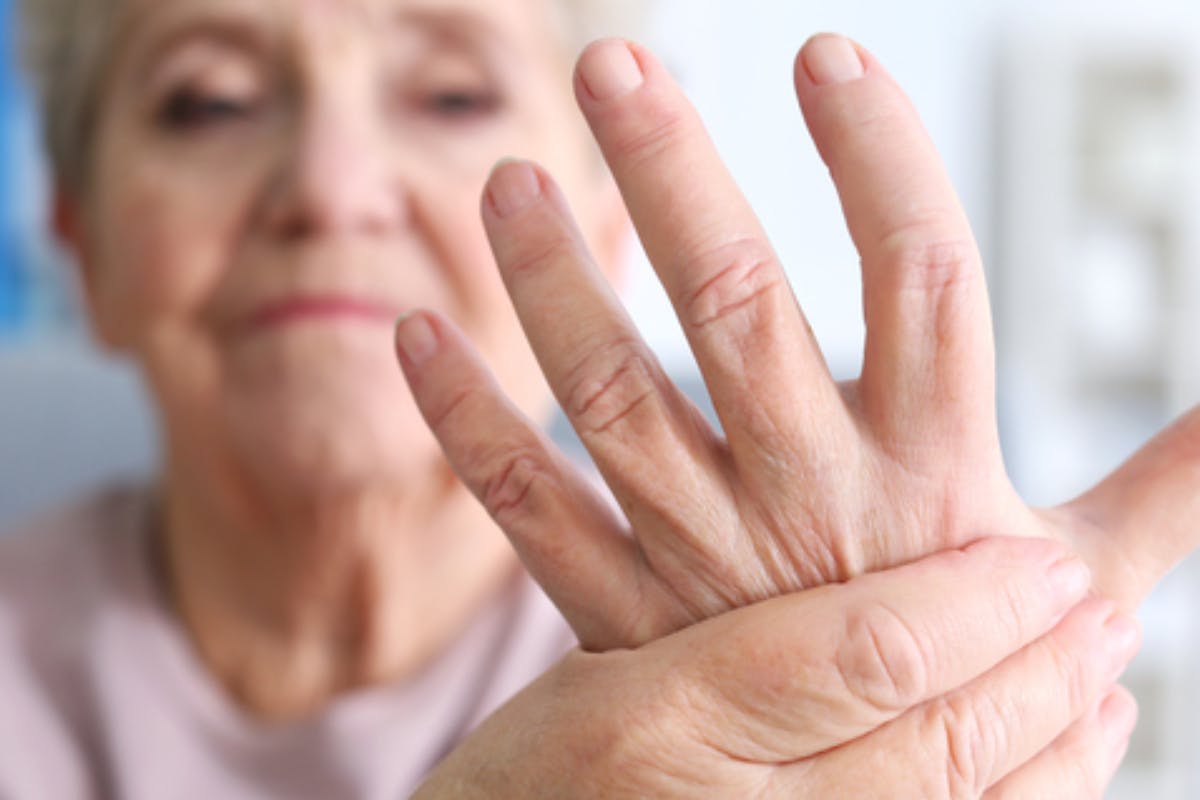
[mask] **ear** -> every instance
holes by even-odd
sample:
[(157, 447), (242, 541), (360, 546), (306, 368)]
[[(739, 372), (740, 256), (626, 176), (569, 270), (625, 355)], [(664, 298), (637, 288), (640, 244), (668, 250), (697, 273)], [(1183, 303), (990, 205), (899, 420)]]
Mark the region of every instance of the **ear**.
[(70, 255), (77, 268), (83, 304), (87, 313), (94, 338), (108, 350), (119, 350), (116, 340), (109, 326), (105, 324), (102, 299), (103, 294), (97, 274), (94, 249), (81, 203), (77, 195), (60, 184), (56, 184), (53, 193), (51, 221), (54, 236)]
[(608, 171), (604, 170), (596, 188), (594, 198), (597, 224), (591, 245), (594, 257), (607, 278), (620, 293), (625, 287), (629, 272), (629, 248), (633, 227), (617, 186)]

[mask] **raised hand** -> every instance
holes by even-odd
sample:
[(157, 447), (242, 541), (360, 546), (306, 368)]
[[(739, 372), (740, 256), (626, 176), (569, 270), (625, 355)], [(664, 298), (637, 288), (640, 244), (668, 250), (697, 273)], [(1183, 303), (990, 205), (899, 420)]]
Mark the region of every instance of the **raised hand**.
[(984, 272), (967, 222), (930, 141), (905, 96), (870, 54), (838, 36), (820, 36), (807, 43), (797, 60), (795, 82), (810, 130), (837, 186), (863, 268), (867, 345), (861, 380), (840, 387), (833, 382), (760, 225), (716, 153), (693, 109), (659, 63), (642, 48), (619, 41), (598, 42), (582, 54), (576, 80), (578, 98), (695, 354), (725, 432), (718, 436), (667, 378), (586, 252), (562, 196), (545, 172), (528, 163), (503, 163), (489, 181), (482, 212), (508, 290), (549, 383), (625, 513), (616, 515), (578, 472), (501, 395), (468, 342), (436, 314), (416, 313), (397, 329), (402, 361), (417, 401), (454, 467), (509, 535), (528, 567), (562, 609), (588, 649), (637, 645), (721, 612), (774, 596), (896, 565), (993, 534), (1053, 537), (1085, 553), (1102, 591), (1130, 607), (1200, 537), (1200, 415), (1192, 413), (1089, 494), (1056, 509), (1033, 510), (1018, 498), (1004, 470), (995, 421), (993, 347)]

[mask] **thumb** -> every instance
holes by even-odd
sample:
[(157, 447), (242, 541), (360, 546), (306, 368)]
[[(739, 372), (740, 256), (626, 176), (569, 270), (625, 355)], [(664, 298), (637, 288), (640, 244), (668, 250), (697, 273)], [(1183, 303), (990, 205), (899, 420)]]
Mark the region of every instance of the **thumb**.
[(1111, 597), (1128, 610), (1136, 607), (1156, 583), (1176, 564), (1200, 544), (1200, 407), (1195, 408), (1168, 427), (1094, 488), (1059, 509), (1068, 515), (1075, 545), (1095, 571), (1097, 590)]

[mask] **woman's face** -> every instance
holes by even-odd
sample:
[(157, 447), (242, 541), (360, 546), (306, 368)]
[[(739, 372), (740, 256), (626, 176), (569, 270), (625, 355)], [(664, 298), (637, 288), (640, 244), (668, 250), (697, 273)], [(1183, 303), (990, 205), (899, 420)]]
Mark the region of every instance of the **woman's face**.
[(131, 352), (142, 364), (163, 410), (171, 446), (249, 468), (263, 478), (324, 485), (402, 478), (427, 467), (437, 450), (416, 412), (393, 355), (392, 330), (396, 315), (415, 307), (438, 309), (452, 317), (481, 348), (512, 398), (534, 417), (544, 414), (548, 396), (501, 285), (479, 219), (479, 194), (493, 162), (505, 155), (537, 158), (557, 175), (603, 260), (614, 260), (622, 234), (614, 192), (599, 170), (571, 98), (569, 56), (546, 0), (125, 0), (120, 54), (105, 90), (89, 191), (79, 210), (81, 235), (76, 236), (96, 328), (109, 345)]

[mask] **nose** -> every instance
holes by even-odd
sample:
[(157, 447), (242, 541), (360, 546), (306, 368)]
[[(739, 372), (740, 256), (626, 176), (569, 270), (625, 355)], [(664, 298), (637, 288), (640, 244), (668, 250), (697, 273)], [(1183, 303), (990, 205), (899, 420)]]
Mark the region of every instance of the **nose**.
[(314, 103), (302, 115), (281, 152), (267, 204), (267, 225), (276, 236), (289, 240), (352, 235), (378, 236), (396, 231), (408, 223), (409, 203), (406, 186), (391, 160), (383, 134), (371, 123), (371, 112), (343, 96), (333, 102)]

